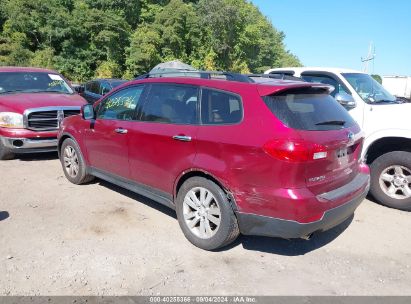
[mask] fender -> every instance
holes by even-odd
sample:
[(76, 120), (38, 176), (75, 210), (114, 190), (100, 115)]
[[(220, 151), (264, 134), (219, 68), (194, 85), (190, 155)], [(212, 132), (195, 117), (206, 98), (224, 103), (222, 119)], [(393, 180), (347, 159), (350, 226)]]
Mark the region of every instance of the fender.
[(236, 201), (234, 196), (230, 189), (227, 185), (227, 181), (224, 180), (205, 170), (200, 168), (191, 168), (185, 170), (181, 172), (175, 180), (174, 182), (173, 191), (173, 197), (176, 198), (177, 196), (177, 187), (178, 183), (184, 175), (185, 175), (191, 172), (200, 172), (205, 175), (207, 175), (213, 178), (223, 189), (227, 194), (231, 203), (233, 210), (238, 210)]
[(83, 120), (79, 115), (75, 115), (64, 119), (60, 127), (58, 135), (58, 145), (60, 148), (61, 140), (65, 135), (71, 138), (78, 144), (80, 148), (85, 162), (88, 167), (89, 163), (89, 160), (87, 148), (84, 143), (84, 139), (85, 131), (90, 125), (90, 121)]
[(369, 147), (375, 142), (380, 139), (391, 137), (392, 138), (402, 138), (409, 139), (411, 142), (411, 130), (403, 129), (389, 128), (387, 129), (379, 130), (375, 132), (373, 132), (366, 137), (364, 142), (362, 154), (362, 158), (365, 159), (365, 155), (367, 155)]
[(74, 140), (75, 142), (75, 138), (69, 133), (67, 132), (63, 132), (58, 134), (58, 148), (57, 150), (59, 158), (60, 156), (60, 148), (62, 144), (63, 138), (68, 137)]

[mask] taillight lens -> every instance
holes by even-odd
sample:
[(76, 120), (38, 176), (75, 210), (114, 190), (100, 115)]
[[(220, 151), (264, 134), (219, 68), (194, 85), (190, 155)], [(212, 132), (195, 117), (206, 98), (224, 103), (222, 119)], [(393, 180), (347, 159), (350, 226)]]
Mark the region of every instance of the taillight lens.
[(278, 159), (287, 161), (296, 162), (300, 162), (327, 158), (327, 148), (322, 145), (301, 140), (279, 140), (271, 140), (264, 144), (263, 149), (269, 155)]

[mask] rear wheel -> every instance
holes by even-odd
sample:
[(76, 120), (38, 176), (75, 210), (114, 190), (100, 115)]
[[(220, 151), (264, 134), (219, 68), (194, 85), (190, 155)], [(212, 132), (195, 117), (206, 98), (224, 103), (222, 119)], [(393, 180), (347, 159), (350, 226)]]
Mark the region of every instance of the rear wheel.
[(11, 150), (4, 146), (1, 140), (0, 141), (0, 160), (9, 160), (13, 159), (15, 155), (11, 151)]
[(370, 191), (376, 200), (383, 205), (397, 209), (411, 211), (411, 152), (396, 151), (394, 152), (387, 153), (379, 157), (370, 165), (371, 171), (371, 186)]
[(207, 250), (214, 250), (229, 244), (235, 240), (239, 234), (239, 230), (237, 220), (225, 193), (219, 186), (210, 180), (202, 177), (194, 177), (187, 180), (181, 187), (177, 195), (176, 206), (177, 215), (180, 226), (185, 236), (191, 243), (200, 248)]
[(93, 180), (94, 176), (87, 174), (86, 166), (81, 152), (77, 144), (74, 140), (69, 138), (64, 141), (61, 147), (60, 154), (60, 160), (62, 164), (64, 173), (67, 179), (71, 182), (75, 184), (81, 184), (89, 182)]

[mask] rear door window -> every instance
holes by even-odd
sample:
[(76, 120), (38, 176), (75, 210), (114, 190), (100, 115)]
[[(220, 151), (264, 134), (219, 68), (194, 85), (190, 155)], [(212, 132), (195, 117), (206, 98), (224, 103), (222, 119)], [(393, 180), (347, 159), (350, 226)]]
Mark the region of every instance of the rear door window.
[(90, 81), (92, 82), (87, 83), (85, 87), (85, 90), (88, 92), (95, 94), (99, 94), (99, 91), (100, 87), (99, 83), (95, 81)]
[(294, 129), (315, 131), (328, 130), (336, 130), (353, 126), (355, 122), (347, 111), (331, 96), (325, 93), (324, 90), (314, 89), (300, 89), (290, 90), (280, 94), (262, 97), (266, 104), (273, 114), (287, 126)]
[(194, 86), (171, 84), (152, 84), (147, 99), (141, 110), (141, 120), (143, 121), (164, 123), (179, 124), (198, 124), (198, 102), (199, 88)]
[(85, 91), (90, 92), (91, 92), (93, 82), (89, 82), (85, 84)]
[(241, 99), (238, 95), (235, 95), (230, 93), (209, 89), (202, 89), (201, 116), (202, 124), (210, 124), (214, 125), (219, 124), (233, 124), (241, 122), (243, 115), (243, 111)]

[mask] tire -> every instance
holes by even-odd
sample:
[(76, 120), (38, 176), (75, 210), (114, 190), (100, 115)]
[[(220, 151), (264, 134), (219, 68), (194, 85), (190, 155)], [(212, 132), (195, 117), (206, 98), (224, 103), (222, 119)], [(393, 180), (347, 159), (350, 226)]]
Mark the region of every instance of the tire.
[(370, 192), (377, 202), (381, 204), (389, 207), (407, 211), (411, 211), (411, 152), (396, 151), (382, 155), (372, 162), (370, 166), (371, 172), (371, 185)]
[[(210, 180), (202, 177), (193, 177), (184, 182), (178, 193), (176, 201), (176, 211), (179, 224), (186, 238), (194, 245), (205, 250), (214, 250), (225, 246), (233, 242), (239, 236), (239, 229), (236, 217), (225, 192), (216, 184)], [(189, 198), (194, 194), (198, 200)], [(189, 223), (194, 225), (193, 229), (189, 227)]]
[(71, 183), (79, 185), (82, 184), (87, 183), (93, 180), (94, 176), (87, 174), (87, 169), (80, 149), (77, 143), (72, 139), (70, 138), (65, 140), (61, 146), (60, 153), (60, 159), (63, 169), (64, 173), (66, 177)]
[(15, 156), (14, 153), (10, 152), (12, 151), (10, 150), (4, 146), (1, 140), (0, 141), (0, 160), (9, 160), (14, 159)]

